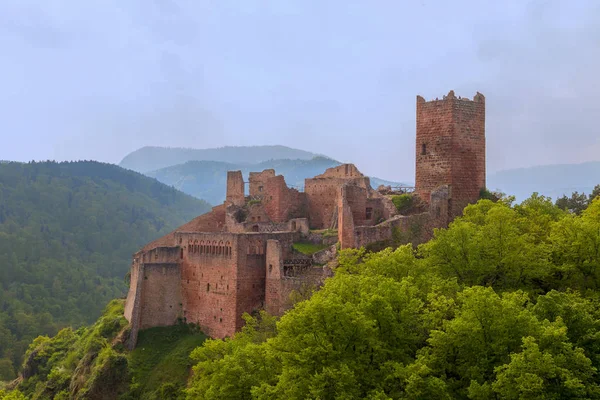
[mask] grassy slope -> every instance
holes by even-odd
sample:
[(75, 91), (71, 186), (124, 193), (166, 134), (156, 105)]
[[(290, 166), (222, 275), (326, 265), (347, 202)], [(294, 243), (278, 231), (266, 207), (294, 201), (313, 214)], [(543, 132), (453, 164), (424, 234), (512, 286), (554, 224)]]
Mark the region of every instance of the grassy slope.
[(128, 356), (133, 377), (133, 388), (137, 394), (149, 396), (163, 392), (170, 385), (177, 389), (184, 387), (191, 367), (189, 356), (194, 348), (201, 345), (206, 336), (189, 326), (182, 325), (171, 327), (158, 327), (145, 330), (139, 333), (137, 348)]
[(137, 348), (131, 352), (126, 351), (121, 342), (127, 335), (127, 322), (123, 317), (124, 300), (112, 300), (94, 325), (74, 331), (70, 328), (63, 329), (53, 338), (39, 337), (30, 346), (25, 367), (26, 377), (16, 388), (31, 399), (66, 398), (84, 399), (105, 398), (118, 398), (122, 400), (145, 399), (164, 399), (177, 398), (185, 386), (190, 373), (191, 364), (189, 356), (193, 349), (202, 344), (206, 337), (194, 325), (179, 325), (168, 327), (151, 328), (140, 332)]

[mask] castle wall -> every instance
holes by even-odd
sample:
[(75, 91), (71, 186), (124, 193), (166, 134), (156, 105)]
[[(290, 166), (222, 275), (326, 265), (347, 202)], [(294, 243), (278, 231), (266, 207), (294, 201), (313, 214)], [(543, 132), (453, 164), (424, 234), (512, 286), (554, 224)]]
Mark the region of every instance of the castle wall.
[(165, 262), (153, 263), (144, 263), (142, 290), (141, 315), (140, 329), (144, 329), (157, 326), (167, 326), (175, 324), (181, 315), (182, 307), (181, 284), (181, 271), (179, 263), (173, 263)]
[(459, 215), (466, 204), (478, 201), (480, 191), (485, 185), (485, 99), (479, 92), (473, 100), (456, 98), (453, 91), (441, 100), (426, 101), (417, 95), (416, 174), (416, 192), (424, 201), (429, 202), (431, 192), (439, 186), (448, 184), (452, 187), (451, 192), (450, 213), (454, 216)]
[(201, 233), (192, 232), (177, 234), (181, 240), (184, 257), (182, 265), (183, 316), (187, 322), (198, 324), (205, 333), (212, 337), (221, 338), (232, 334), (236, 328), (235, 306), (237, 297), (236, 285), (236, 261), (239, 253), (237, 235), (229, 233)]

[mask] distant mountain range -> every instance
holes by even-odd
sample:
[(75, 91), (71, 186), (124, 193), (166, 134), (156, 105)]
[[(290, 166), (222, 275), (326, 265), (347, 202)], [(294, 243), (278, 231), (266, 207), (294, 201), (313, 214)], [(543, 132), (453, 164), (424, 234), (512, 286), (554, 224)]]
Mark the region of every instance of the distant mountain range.
[[(150, 172), (147, 175), (186, 193), (216, 205), (224, 201), (226, 192), (226, 172), (233, 170), (241, 170), (247, 182), (249, 172), (262, 171), (266, 169), (274, 169), (276, 173), (284, 176), (288, 185), (303, 191), (304, 179), (321, 174), (328, 168), (340, 165), (340, 162), (324, 157), (315, 157), (309, 160), (297, 160), (283, 159), (266, 161), (254, 164), (239, 164), (211, 161), (192, 161)], [(402, 184), (387, 181), (376, 178), (371, 178), (371, 184), (375, 188), (381, 184), (390, 185), (400, 185)]]
[(258, 163), (269, 160), (282, 159), (291, 159), (308, 160), (320, 155), (314, 153), (278, 145), (266, 145), (262, 146), (230, 146), (218, 148), (201, 149), (156, 147), (147, 146), (139, 149), (125, 156), (119, 164), (121, 167), (144, 173), (161, 169), (167, 167), (185, 163), (189, 161), (214, 161), (238, 164), (243, 163)]
[(559, 164), (504, 170), (489, 174), (487, 178), (487, 185), (490, 190), (499, 190), (507, 194), (515, 195), (518, 201), (526, 200), (534, 191), (554, 199), (563, 195), (570, 195), (573, 191), (584, 192), (590, 195), (595, 185), (600, 184), (600, 162), (586, 162), (578, 164)]
[[(120, 166), (143, 173), (177, 189), (215, 205), (224, 201), (226, 189), (226, 172), (233, 170), (241, 170), (246, 180), (249, 172), (259, 172), (265, 169), (275, 169), (276, 173), (284, 176), (288, 185), (301, 189), (305, 179), (322, 173), (328, 168), (340, 165), (340, 162), (324, 156), (302, 150), (281, 146), (242, 146), (208, 149), (184, 149), (178, 148), (144, 147), (129, 154), (121, 161)], [(374, 188), (380, 185), (403, 185), (400, 183), (392, 182), (372, 177), (370, 182)]]

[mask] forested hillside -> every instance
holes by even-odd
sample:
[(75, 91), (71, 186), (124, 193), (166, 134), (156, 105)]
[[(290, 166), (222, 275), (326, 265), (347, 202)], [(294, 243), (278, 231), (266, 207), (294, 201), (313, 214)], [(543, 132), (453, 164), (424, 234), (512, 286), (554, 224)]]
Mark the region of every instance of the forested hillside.
[(199, 149), (187, 148), (172, 148), (147, 146), (139, 149), (125, 156), (119, 165), (125, 168), (144, 173), (175, 165), (181, 164), (191, 161), (213, 161), (231, 163), (258, 163), (269, 160), (280, 159), (299, 159), (308, 160), (318, 155), (313, 153), (280, 145), (264, 145), (262, 146), (229, 146), (218, 148)]
[(129, 270), (132, 253), (148, 242), (168, 232), (209, 209), (207, 203), (184, 194), (153, 179), (113, 165), (94, 162), (80, 162), (66, 163), (43, 162), (39, 163), (0, 163), (0, 380), (13, 378), (16, 369), (20, 367), (25, 350), (32, 339), (39, 335), (54, 335), (60, 327), (88, 324), (96, 320), (109, 300), (123, 296), (126, 290), (125, 277)]
[[(225, 200), (227, 171), (241, 170), (247, 182), (249, 172), (258, 172), (268, 169), (274, 169), (276, 173), (284, 176), (288, 185), (299, 189), (303, 188), (305, 178), (310, 178), (323, 173), (328, 168), (340, 165), (340, 162), (324, 157), (315, 157), (309, 160), (299, 159), (275, 159), (258, 163), (247, 164), (241, 163), (230, 163), (211, 161), (192, 161), (146, 173), (148, 175), (191, 195), (205, 200), (214, 205), (221, 203)], [(390, 185), (398, 185), (398, 183), (389, 182), (376, 178), (371, 178), (371, 184), (375, 188), (381, 184)]]
[[(247, 326), (231, 340), (208, 340), (189, 354), (184, 351), (204, 339), (185, 326), (164, 328), (170, 345), (162, 352), (155, 351), (166, 344), (147, 342), (130, 354), (124, 351), (119, 340), (127, 331), (118, 304), (92, 328), (76, 332), (67, 329), (54, 338), (38, 338), (29, 348), (27, 368), (39, 369), (28, 375), (9, 396), (18, 400), (21, 392), (34, 399), (93, 398), (100, 393), (120, 394), (121, 399), (356, 399), (600, 399), (600, 251), (600, 198), (596, 198), (580, 215), (563, 211), (546, 198), (535, 195), (518, 205), (512, 205), (509, 198), (494, 202), (485, 199), (466, 208), (463, 216), (416, 249), (408, 245), (371, 254), (361, 250), (344, 250), (340, 254), (334, 276), (310, 298), (299, 302), (279, 320), (264, 314), (254, 317), (246, 316)], [(143, 341), (158, 336), (155, 328), (139, 333)], [(182, 365), (193, 365), (191, 376)]]

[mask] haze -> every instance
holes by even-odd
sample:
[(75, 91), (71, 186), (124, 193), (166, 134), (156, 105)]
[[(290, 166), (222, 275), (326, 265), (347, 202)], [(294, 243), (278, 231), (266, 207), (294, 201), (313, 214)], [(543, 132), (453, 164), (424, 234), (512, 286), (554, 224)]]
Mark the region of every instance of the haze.
[(204, 148), (231, 145), (281, 144), (328, 155), (340, 161), (354, 162), (365, 173), (392, 180), (413, 180), (414, 170), (415, 98), (418, 93), (428, 99), (444, 96), (452, 88), (458, 96), (471, 98), (478, 90), (486, 96), (487, 120), (488, 171), (534, 165), (600, 160), (600, 140), (597, 118), (600, 113), (600, 4), (597, 0), (559, 1), (431, 1), (233, 1), (105, 0), (71, 1), (3, 0), (0, 4), (0, 136), (0, 160), (91, 159), (116, 163), (129, 152), (146, 145)]

